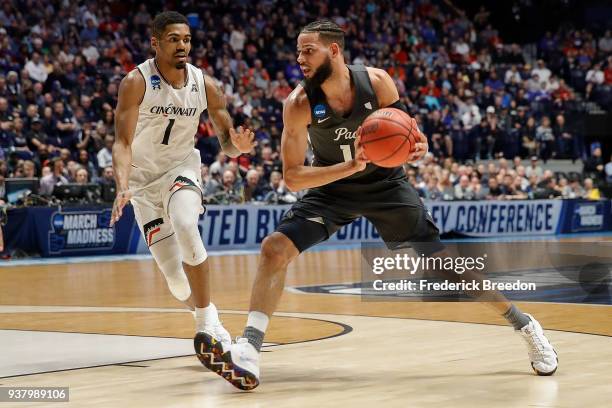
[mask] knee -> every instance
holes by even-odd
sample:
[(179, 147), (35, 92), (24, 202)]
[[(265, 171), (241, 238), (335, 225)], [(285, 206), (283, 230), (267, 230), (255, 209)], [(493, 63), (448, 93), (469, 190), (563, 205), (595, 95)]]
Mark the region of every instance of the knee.
[(278, 233), (274, 233), (263, 240), (261, 247), (261, 261), (266, 264), (272, 267), (273, 269), (278, 268), (286, 267), (295, 256), (291, 252), (296, 251), (294, 247), (292, 249), (289, 239)]
[(197, 217), (194, 221), (188, 217), (182, 216), (171, 216), (172, 227), (177, 236), (178, 239), (181, 240), (194, 234), (194, 230), (197, 234)]

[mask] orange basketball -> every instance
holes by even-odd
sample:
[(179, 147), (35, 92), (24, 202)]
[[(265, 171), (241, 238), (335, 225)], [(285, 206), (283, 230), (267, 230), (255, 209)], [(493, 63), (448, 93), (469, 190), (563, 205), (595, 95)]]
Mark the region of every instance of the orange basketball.
[(396, 167), (404, 164), (408, 161), (409, 155), (415, 150), (415, 145), (419, 139), (418, 135), (420, 131), (417, 126), (415, 121), (406, 113), (398, 109), (392, 108), (384, 108), (376, 111), (367, 117), (362, 124), (361, 135), (361, 141), (367, 158), (377, 165), (383, 167)]

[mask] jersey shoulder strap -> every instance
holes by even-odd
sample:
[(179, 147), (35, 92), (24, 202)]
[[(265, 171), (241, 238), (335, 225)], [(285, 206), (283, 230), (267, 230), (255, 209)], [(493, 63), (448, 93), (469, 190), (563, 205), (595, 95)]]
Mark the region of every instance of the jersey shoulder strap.
[(367, 111), (373, 111), (379, 109), (378, 100), (375, 92), (368, 72), (366, 66), (362, 65), (346, 65), (353, 74), (353, 78), (356, 91), (356, 98), (355, 105), (360, 107), (362, 106)]
[(142, 75), (145, 82), (145, 92), (142, 100), (140, 106), (144, 108), (147, 104), (151, 103), (154, 93), (161, 91), (162, 81), (156, 70), (153, 65), (153, 59), (148, 59), (136, 67)]
[(198, 92), (199, 96), (201, 110), (207, 109), (207, 96), (205, 87), (205, 83), (204, 74), (201, 69), (191, 64), (188, 64), (189, 69), (190, 73), (190, 77), (194, 78), (194, 82), (190, 86), (192, 92)]

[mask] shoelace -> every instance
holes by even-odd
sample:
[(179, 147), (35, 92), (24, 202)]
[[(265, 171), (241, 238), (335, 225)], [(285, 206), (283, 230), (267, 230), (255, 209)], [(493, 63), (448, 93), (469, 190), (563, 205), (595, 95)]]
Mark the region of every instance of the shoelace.
[(544, 358), (544, 345), (538, 334), (534, 328), (526, 330), (528, 336), (525, 338), (528, 345), (530, 354), (538, 355), (539, 357)]

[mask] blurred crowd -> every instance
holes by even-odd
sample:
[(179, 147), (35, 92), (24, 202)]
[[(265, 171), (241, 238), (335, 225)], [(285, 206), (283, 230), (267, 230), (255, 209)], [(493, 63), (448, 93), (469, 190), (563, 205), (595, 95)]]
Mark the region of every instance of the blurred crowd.
[[(322, 16), (332, 19), (346, 30), (346, 62), (385, 68), (394, 80), (401, 97), (429, 140), (431, 154), (424, 162), (407, 168), (407, 174), (424, 197), (435, 199), (478, 199), (494, 197), (540, 197), (543, 189), (563, 197), (596, 196), (592, 191), (601, 183), (612, 178), (612, 165), (605, 160), (597, 144), (587, 145), (571, 119), (589, 101), (605, 109), (612, 109), (612, 33), (565, 27), (554, 33), (546, 33), (536, 45), (535, 56), (525, 52), (527, 48), (502, 37), (490, 22), (490, 13), (484, 8), (469, 16), (448, 0), (378, 1), (331, 2), (326, 0), (304, 2), (219, 0), (207, 2), (184, 0), (177, 9), (187, 16), (193, 33), (191, 61), (219, 81), (236, 125), (246, 125), (255, 131), (258, 144), (252, 154), (229, 160), (220, 150), (211, 122), (203, 115), (194, 143), (201, 152), (205, 193), (209, 202), (294, 202), (297, 196), (284, 187), (279, 151), (282, 128), (282, 102), (302, 77), (296, 58), (296, 39), (302, 26)], [(165, 2), (125, 2), (5, 0), (0, 8), (0, 194), (5, 177), (39, 177), (41, 194), (51, 194), (58, 183), (113, 183), (111, 150), (114, 139), (114, 112), (119, 81), (139, 63), (152, 56), (149, 25), (156, 12), (164, 10)], [(518, 165), (501, 165), (518, 157), (545, 164), (551, 158), (584, 162), (585, 171), (570, 177), (544, 171), (532, 173)]]

